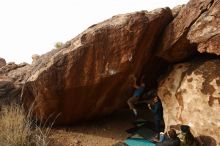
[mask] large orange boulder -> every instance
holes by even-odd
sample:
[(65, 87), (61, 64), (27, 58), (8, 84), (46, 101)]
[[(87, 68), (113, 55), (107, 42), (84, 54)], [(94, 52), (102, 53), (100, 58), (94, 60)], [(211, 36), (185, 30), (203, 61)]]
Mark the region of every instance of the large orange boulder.
[(203, 60), (199, 60), (195, 60), (192, 62), (180, 64), (175, 65), (172, 70), (163, 81), (160, 82), (160, 86), (158, 92), (162, 102), (164, 111), (164, 119), (166, 126), (167, 130), (170, 126), (175, 127), (180, 124), (186, 124), (190, 126), (192, 132), (197, 138), (200, 142), (207, 146), (213, 146), (220, 145), (220, 87), (220, 59)]
[(144, 64), (151, 60), (153, 49), (159, 36), (164, 28), (172, 19), (172, 11), (168, 8), (164, 9), (160, 9), (150, 12), (143, 11), (115, 16), (110, 19), (98, 24), (92, 26), (72, 40), (65, 44), (62, 48), (56, 49), (40, 57), (32, 64), (33, 68), (31, 75), (25, 85), (23, 97), (26, 107), (30, 107), (34, 102), (33, 112), (41, 121), (53, 120), (57, 115), (56, 124), (70, 124), (77, 121), (85, 120), (110, 113), (114, 111), (125, 104), (126, 99), (130, 96), (130, 87), (128, 83), (129, 74), (135, 74), (139, 79), (144, 68)]
[(202, 53), (205, 52), (220, 55), (220, 42), (218, 41), (220, 37), (220, 29), (219, 25), (220, 21), (220, 0), (190, 0), (180, 11), (173, 21), (167, 26), (163, 34), (161, 39), (161, 43), (158, 47), (157, 52), (157, 56), (161, 57), (170, 62), (174, 62), (181, 61), (192, 56), (198, 51)]

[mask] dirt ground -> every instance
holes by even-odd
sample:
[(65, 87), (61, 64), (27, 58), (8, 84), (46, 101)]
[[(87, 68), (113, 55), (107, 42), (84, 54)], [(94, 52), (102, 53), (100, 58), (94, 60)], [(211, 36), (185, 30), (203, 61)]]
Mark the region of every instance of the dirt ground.
[(143, 111), (140, 112), (138, 117), (135, 117), (131, 111), (127, 109), (123, 109), (108, 116), (98, 119), (79, 124), (69, 127), (61, 127), (53, 128), (52, 130), (52, 134), (50, 137), (53, 146), (111, 146), (117, 142), (121, 142), (126, 139), (129, 135), (126, 131), (128, 129), (133, 127), (132, 122), (136, 119), (144, 118), (151, 119), (152, 117), (149, 112)]

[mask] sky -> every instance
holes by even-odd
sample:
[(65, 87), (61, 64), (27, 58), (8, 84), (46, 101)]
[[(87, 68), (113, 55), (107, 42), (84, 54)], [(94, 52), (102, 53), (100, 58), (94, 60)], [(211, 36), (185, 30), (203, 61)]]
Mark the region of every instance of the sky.
[(73, 38), (92, 25), (103, 21), (110, 18), (114, 15), (137, 11), (146, 10), (150, 11), (157, 8), (168, 7), (172, 8), (180, 4), (186, 4), (189, 0), (0, 0), (0, 57), (4, 58), (8, 62), (13, 62), (20, 63), (24, 62), (31, 63), (33, 54), (43, 54), (53, 49), (56, 42), (65, 42)]

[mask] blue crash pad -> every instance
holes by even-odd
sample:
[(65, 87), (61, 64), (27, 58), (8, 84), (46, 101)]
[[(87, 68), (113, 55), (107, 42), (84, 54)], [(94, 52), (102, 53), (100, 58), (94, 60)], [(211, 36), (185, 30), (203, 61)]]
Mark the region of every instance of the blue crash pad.
[(129, 138), (125, 140), (124, 143), (125, 143), (129, 146), (157, 146), (155, 144), (147, 140), (139, 138)]

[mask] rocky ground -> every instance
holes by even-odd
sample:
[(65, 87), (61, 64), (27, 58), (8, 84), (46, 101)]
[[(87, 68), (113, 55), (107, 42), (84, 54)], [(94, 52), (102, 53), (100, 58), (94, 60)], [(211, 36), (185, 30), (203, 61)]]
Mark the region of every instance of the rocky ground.
[(126, 131), (128, 129), (132, 127), (133, 127), (132, 123), (135, 119), (141, 118), (145, 118), (151, 114), (149, 113), (144, 111), (140, 111), (143, 112), (136, 118), (133, 115), (129, 110), (125, 109), (100, 119), (96, 119), (96, 120), (83, 123), (69, 127), (59, 127), (52, 130), (51, 138), (52, 144), (54, 146), (110, 146), (118, 142), (121, 142), (126, 139), (129, 135)]

